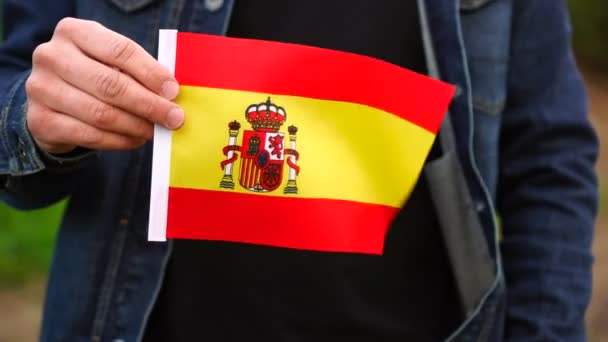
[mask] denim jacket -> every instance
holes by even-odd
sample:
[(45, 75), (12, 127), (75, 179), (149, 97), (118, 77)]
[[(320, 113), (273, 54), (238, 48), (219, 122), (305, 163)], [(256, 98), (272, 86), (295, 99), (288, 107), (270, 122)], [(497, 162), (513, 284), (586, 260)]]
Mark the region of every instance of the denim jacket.
[[(598, 150), (596, 138), (588, 122), (585, 95), (570, 47), (570, 29), (566, 0), (427, 0), (423, 18), (428, 23), (424, 45), (431, 48), (439, 77), (457, 86), (458, 92), (449, 110), (456, 146), (427, 167), (440, 167), (447, 157), (459, 160), (471, 200), (464, 205), (473, 208), (481, 225), (495, 268), (492, 281), (449, 341), (585, 341), (584, 314), (590, 297), (592, 257), (590, 252), (597, 201), (597, 185), (593, 168)], [(0, 48), (0, 199), (21, 210), (43, 207), (70, 196), (69, 204), (57, 238), (47, 292), (41, 336), (41, 341), (140, 341), (160, 286), (172, 243), (147, 243), (146, 238), (151, 160), (150, 144), (133, 151), (87, 153), (62, 159), (37, 150), (27, 130), (24, 115), (27, 111), (24, 84), (30, 72), (33, 47), (50, 39), (57, 22), (66, 15), (94, 20), (135, 40), (155, 55), (158, 28), (178, 28), (185, 31), (225, 34), (234, 0), (4, 0), (3, 20), (5, 39)], [(181, 21), (185, 9), (191, 14), (189, 22)]]

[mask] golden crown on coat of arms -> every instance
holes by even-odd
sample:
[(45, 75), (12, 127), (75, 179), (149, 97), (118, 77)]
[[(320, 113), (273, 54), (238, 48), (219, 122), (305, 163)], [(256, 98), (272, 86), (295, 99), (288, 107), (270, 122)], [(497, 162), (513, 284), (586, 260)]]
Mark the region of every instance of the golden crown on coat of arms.
[(253, 130), (257, 131), (278, 132), (280, 128), (286, 120), (286, 113), (284, 109), (272, 103), (269, 96), (266, 101), (262, 103), (250, 105), (246, 110), (246, 119), (252, 126)]

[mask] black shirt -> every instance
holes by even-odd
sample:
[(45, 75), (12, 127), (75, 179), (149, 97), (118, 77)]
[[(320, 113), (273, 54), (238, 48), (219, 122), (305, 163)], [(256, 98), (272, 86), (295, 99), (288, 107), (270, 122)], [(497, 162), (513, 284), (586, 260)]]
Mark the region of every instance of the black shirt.
[[(421, 178), (405, 208), (401, 211), (387, 234), (383, 256), (340, 253), (314, 252), (226, 242), (175, 240), (173, 254), (167, 268), (163, 286), (148, 326), (146, 341), (342, 341), (437, 341), (446, 337), (460, 319), (456, 292), (426, 182)], [(353, 52), (378, 58), (424, 73), (425, 67), (416, 2), (400, 0), (371, 1), (351, 0), (336, 1), (306, 0), (295, 1), (275, 0), (242, 0), (235, 3), (228, 35), (303, 44)]]

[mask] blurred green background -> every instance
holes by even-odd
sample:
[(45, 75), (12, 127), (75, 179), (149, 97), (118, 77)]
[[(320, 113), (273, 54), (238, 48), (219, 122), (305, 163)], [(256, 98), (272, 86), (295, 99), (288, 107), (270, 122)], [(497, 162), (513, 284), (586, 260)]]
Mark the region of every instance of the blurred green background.
[(28, 212), (21, 212), (13, 210), (0, 202), (0, 249), (0, 287), (21, 286), (32, 277), (38, 278), (46, 273), (52, 250), (54, 236), (60, 221), (64, 203), (46, 209)]
[[(52, 252), (55, 234), (60, 221), (65, 202), (46, 209), (29, 212), (20, 212), (10, 209), (0, 201), (0, 341), (23, 341), (35, 339), (36, 331), (32, 329), (32, 324), (37, 327), (44, 283)], [(608, 102), (603, 99), (608, 97), (608, 0), (571, 0), (570, 4), (573, 20), (575, 50), (586, 79), (592, 104), (592, 119), (600, 135), (608, 134), (607, 122), (604, 112), (608, 110)], [(608, 239), (604, 224), (607, 223), (606, 186), (608, 171), (606, 149), (605, 147), (598, 168), (601, 179), (602, 204), (597, 232), (598, 238), (595, 246), (596, 262), (593, 303), (588, 316), (590, 341), (608, 341), (608, 297), (605, 292), (608, 287), (608, 255), (605, 250)], [(12, 319), (26, 321), (13, 324), (3, 322), (2, 307), (10, 307)], [(19, 310), (27, 311), (24, 317), (19, 316)], [(24, 331), (20, 331), (19, 324), (24, 324)]]
[(580, 62), (604, 72), (608, 72), (608, 1), (604, 0), (569, 0), (574, 32), (574, 43), (577, 56)]

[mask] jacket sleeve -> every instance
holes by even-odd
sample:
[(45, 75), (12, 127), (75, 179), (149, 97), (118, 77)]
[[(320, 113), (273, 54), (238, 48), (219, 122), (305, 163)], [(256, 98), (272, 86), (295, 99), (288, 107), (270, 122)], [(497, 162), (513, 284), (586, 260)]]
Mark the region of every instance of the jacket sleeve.
[(503, 225), (502, 251), (507, 288), (507, 306), (506, 341), (585, 341), (584, 315), (590, 298), (592, 261), (591, 246), (598, 199), (596, 178), (594, 167), (598, 152), (598, 143), (587, 117), (586, 95), (571, 49), (571, 32), (566, 1), (547, 0), (519, 1), (515, 0), (508, 90), (507, 108), (504, 114), (500, 143), (501, 162), (497, 202)]
[(31, 59), (34, 47), (50, 39), (57, 22), (64, 17), (72, 15), (74, 5), (71, 0), (52, 1), (40, 0), (4, 0), (2, 6), (2, 20), (4, 39), (0, 46), (0, 199), (16, 207), (25, 209), (46, 206), (60, 199), (69, 193), (69, 186), (83, 159), (87, 159), (90, 153), (78, 153), (61, 159), (38, 151), (27, 129), (25, 120), (26, 106), (25, 82), (31, 71)]

